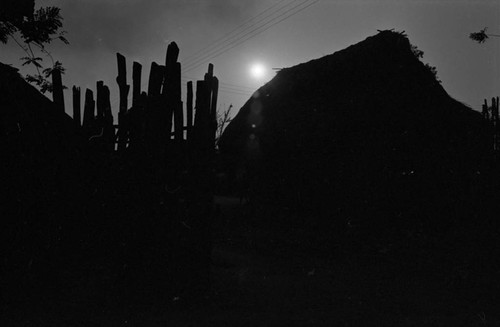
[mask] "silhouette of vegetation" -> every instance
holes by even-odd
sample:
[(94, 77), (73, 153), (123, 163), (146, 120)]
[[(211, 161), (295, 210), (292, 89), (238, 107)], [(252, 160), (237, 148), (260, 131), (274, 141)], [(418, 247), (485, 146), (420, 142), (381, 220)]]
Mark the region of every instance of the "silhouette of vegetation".
[(485, 43), (488, 38), (491, 37), (500, 37), (500, 35), (496, 34), (494, 34), (486, 33), (487, 29), (487, 27), (486, 27), (478, 32), (476, 32), (470, 33), (469, 37), (473, 40), (479, 43), (479, 44), (484, 43)]
[(217, 113), (217, 125), (215, 141), (216, 148), (218, 148), (218, 144), (221, 137), (225, 128), (231, 121), (232, 120), (231, 115), (231, 111), (234, 105), (230, 104), (228, 108), (221, 113)]
[[(52, 92), (52, 84), (48, 79), (53, 71), (58, 70), (63, 74), (64, 70), (60, 61), (55, 61), (46, 46), (54, 40), (59, 40), (68, 45), (69, 43), (65, 36), (66, 32), (61, 30), (63, 17), (60, 14), (60, 8), (56, 7), (42, 7), (35, 10), (35, 5), (34, 0), (6, 0), (0, 9), (0, 41), (5, 44), (10, 40), (14, 42), (25, 52), (26, 56), (22, 57), (22, 66), (33, 66), (37, 74), (27, 74), (25, 78), (28, 82), (37, 86), (42, 93), (48, 92)], [(42, 64), (43, 58), (36, 53), (38, 52), (51, 59), (52, 67), (44, 69)]]
[[(423, 59), (424, 53), (422, 50), (418, 49), (418, 47), (412, 44), (411, 45), (411, 50), (415, 57), (419, 59)], [(434, 76), (439, 83), (441, 83), (437, 75), (437, 68), (434, 66), (429, 65), (431, 64), (426, 63), (425, 66)]]

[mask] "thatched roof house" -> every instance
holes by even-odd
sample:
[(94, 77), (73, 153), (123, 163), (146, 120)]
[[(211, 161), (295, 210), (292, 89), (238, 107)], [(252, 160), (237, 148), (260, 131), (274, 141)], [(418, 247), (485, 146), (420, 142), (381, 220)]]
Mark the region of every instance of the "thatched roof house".
[(341, 211), (347, 207), (356, 208), (377, 206), (385, 210), (395, 202), (408, 207), (416, 205), (414, 200), (427, 199), (434, 204), (448, 197), (454, 202), (463, 188), (460, 184), (479, 169), (480, 161), (489, 148), (486, 126), (480, 114), (450, 97), (437, 79), (432, 69), (421, 62), (417, 51), (403, 33), (383, 31), (365, 40), (333, 54), (279, 71), (273, 79), (261, 88), (249, 99), (226, 129), (220, 141), (221, 152), (240, 165), (252, 164), (255, 179), (254, 190), (256, 194), (264, 194), (275, 203), (308, 207), (327, 206), (328, 213), (334, 207)]
[(74, 173), (69, 171), (77, 169), (71, 163), (76, 161), (76, 133), (73, 121), (69, 116), (57, 110), (53, 103), (23, 79), (15, 68), (0, 63), (0, 155), (2, 159), (0, 164), (1, 188), (2, 199), (4, 204), (2, 208), (19, 217), (20, 212), (30, 211), (31, 206), (45, 206), (55, 193), (70, 196), (64, 188), (64, 184), (68, 188)]

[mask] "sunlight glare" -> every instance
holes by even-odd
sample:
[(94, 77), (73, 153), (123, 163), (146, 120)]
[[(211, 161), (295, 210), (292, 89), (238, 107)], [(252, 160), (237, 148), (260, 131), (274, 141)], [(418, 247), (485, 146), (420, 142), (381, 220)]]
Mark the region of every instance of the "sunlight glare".
[(250, 70), (250, 74), (253, 78), (258, 79), (262, 79), (266, 74), (266, 67), (261, 63), (255, 63), (251, 65)]

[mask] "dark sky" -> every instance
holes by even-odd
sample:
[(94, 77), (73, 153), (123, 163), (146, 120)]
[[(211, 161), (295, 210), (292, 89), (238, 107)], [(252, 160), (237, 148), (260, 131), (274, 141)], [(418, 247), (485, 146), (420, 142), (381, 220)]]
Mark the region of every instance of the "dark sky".
[[(470, 40), (468, 34), (487, 26), (489, 32), (500, 34), (500, 1), (386, 0), (361, 1), (355, 0), (109, 0), (37, 0), (37, 6), (60, 6), (70, 46), (55, 41), (49, 48), (55, 59), (62, 61), (67, 70), (63, 82), (68, 86), (76, 85), (95, 89), (95, 81), (102, 80), (111, 87), (113, 108), (115, 112), (119, 94), (116, 84), (116, 51), (127, 57), (130, 83), (132, 60), (143, 63), (143, 80), (147, 80), (151, 61), (164, 62), (166, 46), (173, 40), (180, 46), (180, 60), (183, 65), (184, 81), (202, 78), (209, 61), (215, 65), (215, 73), (221, 82), (220, 103), (222, 107), (233, 103), (238, 110), (253, 92), (273, 76), (273, 68), (291, 66), (330, 54), (360, 41), (382, 29), (404, 30), (413, 44), (425, 52), (423, 61), (437, 67), (439, 77), (450, 95), (478, 110), (484, 98), (500, 95), (500, 38), (492, 38), (480, 45)], [(20, 67), (18, 59), (24, 54), (12, 42), (7, 46), (1, 46), (0, 61)], [(254, 63), (260, 63), (267, 68), (264, 76), (256, 78), (249, 72)], [(67, 101), (71, 92), (66, 91)], [(224, 37), (219, 43), (213, 43)]]

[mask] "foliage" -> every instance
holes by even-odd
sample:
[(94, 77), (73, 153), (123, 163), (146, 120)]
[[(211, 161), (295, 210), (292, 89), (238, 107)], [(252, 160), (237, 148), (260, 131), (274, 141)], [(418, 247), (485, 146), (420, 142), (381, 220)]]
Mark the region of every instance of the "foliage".
[(441, 81), (437, 76), (437, 68), (434, 66), (429, 65), (431, 64), (426, 63), (425, 66), (428, 70), (428, 71), (432, 73), (438, 82), (441, 83)]
[[(33, 66), (37, 73), (33, 75), (29, 74), (24, 78), (29, 82), (37, 86), (42, 93), (48, 92), (52, 92), (52, 85), (48, 78), (53, 70), (58, 70), (64, 73), (64, 69), (59, 61), (54, 61), (50, 53), (45, 46), (54, 40), (57, 39), (66, 44), (70, 44), (65, 37), (66, 31), (61, 31), (63, 18), (60, 14), (60, 8), (56, 7), (44, 7), (34, 10), (34, 0), (1, 0), (5, 2), (0, 10), (0, 41), (5, 44), (9, 39), (15, 42), (27, 55), (21, 58), (23, 66)], [(52, 60), (52, 67), (45, 69), (42, 64), (43, 58), (37, 55), (36, 50)]]
[(32, 42), (42, 46), (49, 43), (54, 39), (58, 39), (67, 44), (69, 43), (64, 36), (65, 32), (59, 32), (59, 30), (62, 26), (62, 18), (60, 14), (60, 8), (54, 7), (46, 7), (44, 8), (40, 8), (34, 12), (33, 18), (27, 20), (21, 24), (19, 29), (25, 43), (30, 43)]
[(3, 43), (7, 43), (9, 36), (16, 32), (23, 23), (25, 21), (33, 18), (34, 8), (34, 0), (2, 0), (2, 6), (0, 6), (0, 41)]
[(217, 124), (215, 142), (216, 147), (218, 147), (219, 141), (226, 126), (228, 124), (232, 121), (232, 118), (230, 117), (233, 106), (231, 103), (230, 105), (222, 114), (218, 113), (217, 116)]
[[(418, 49), (418, 47), (412, 44), (411, 45), (411, 50), (415, 57), (420, 60), (421, 59), (423, 59), (424, 53), (422, 50)], [(431, 74), (432, 73), (436, 80), (440, 83), (441, 83), (441, 80), (438, 78), (437, 73), (437, 68), (434, 66), (429, 65), (431, 64), (426, 63), (425, 66), (428, 70)]]
[(470, 35), (469, 37), (473, 40), (478, 42), (479, 43), (484, 43), (489, 37), (486, 33), (487, 28), (485, 26), (485, 28), (481, 30), (478, 32), (470, 33)]
[[(420, 60), (423, 59), (424, 53), (424, 51), (420, 50), (416, 45), (410, 44), (411, 50), (413, 54), (416, 58)], [(441, 80), (438, 78), (437, 73), (437, 68), (434, 66), (429, 65), (431, 64), (426, 63), (425, 66), (427, 68), (429, 72), (433, 74), (434, 78), (441, 84)], [(399, 31), (395, 32), (397, 33), (406, 38), (407, 38), (407, 34), (403, 31)], [(394, 32), (394, 28), (389, 30), (384, 30), (386, 31), (378, 30), (379, 33), (388, 31), (390, 32)]]
[[(40, 90), (43, 93), (47, 92), (52, 93), (53, 89), (53, 85), (48, 79), (52, 74), (53, 71), (58, 70), (64, 75), (65, 69), (59, 61), (56, 61), (53, 67), (43, 69), (42, 74), (36, 74), (32, 75), (28, 73), (25, 78), (28, 82), (37, 86)], [(67, 89), (67, 87), (63, 85), (63, 89)], [(34, 64), (39, 65), (35, 60)], [(22, 65), (26, 65), (26, 61), (25, 63)]]
[(411, 45), (411, 50), (415, 56), (416, 58), (421, 59), (423, 58), (424, 52), (422, 50), (418, 49), (418, 47), (414, 45)]

